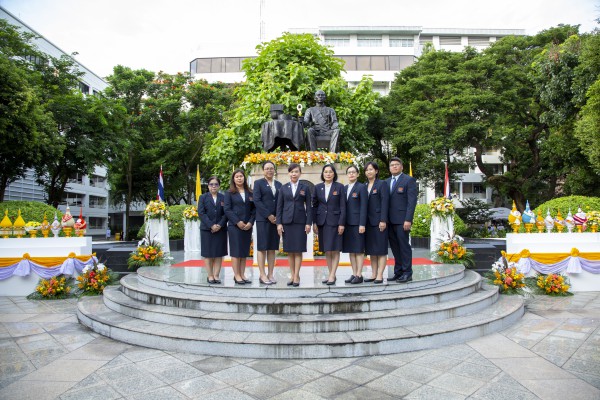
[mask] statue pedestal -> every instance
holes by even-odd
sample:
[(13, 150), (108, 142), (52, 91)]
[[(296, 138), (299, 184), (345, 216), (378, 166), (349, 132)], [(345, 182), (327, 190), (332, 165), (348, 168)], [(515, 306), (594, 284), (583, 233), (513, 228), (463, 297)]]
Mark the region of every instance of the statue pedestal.
[(187, 219), (184, 223), (184, 252), (200, 252), (201, 249), (200, 244), (200, 221), (187, 221)]
[[(312, 194), (315, 185), (321, 182), (321, 174), (324, 164), (301, 165), (302, 173), (300, 180), (305, 183), (308, 183)], [(311, 228), (311, 232), (307, 235), (307, 252), (303, 253), (303, 260), (308, 261), (314, 260), (314, 234)], [(284, 184), (289, 183), (288, 165), (281, 165), (276, 168), (275, 179)], [(255, 165), (250, 171), (248, 179), (251, 187), (256, 180), (264, 177), (261, 165)], [(347, 165), (339, 163), (334, 163), (338, 176), (338, 182), (346, 185), (348, 182), (345, 172)], [(256, 229), (253, 227), (254, 247), (254, 257), (253, 264), (257, 264), (257, 250)], [(343, 261), (344, 265), (349, 265), (349, 256), (344, 257), (342, 252), (340, 265)]]
[(162, 249), (164, 253), (170, 253), (168, 226), (167, 221), (162, 218), (156, 219), (148, 219), (146, 222), (146, 237), (150, 240), (156, 240), (162, 244)]

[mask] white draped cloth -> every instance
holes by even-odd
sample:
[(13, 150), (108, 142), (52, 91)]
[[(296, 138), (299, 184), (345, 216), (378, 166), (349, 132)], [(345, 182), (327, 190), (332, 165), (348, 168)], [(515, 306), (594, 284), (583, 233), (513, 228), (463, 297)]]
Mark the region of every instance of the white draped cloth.
[(169, 242), (169, 238), (168, 225), (166, 220), (162, 218), (156, 219), (146, 219), (146, 237), (150, 240), (154, 240), (161, 243), (163, 252), (166, 253), (170, 252)]
[(201, 248), (200, 237), (200, 223), (197, 219), (196, 221), (190, 220), (184, 220), (184, 252), (200, 252)]
[(453, 217), (451, 216), (446, 217), (446, 218), (435, 215), (432, 216), (430, 231), (430, 251), (437, 253), (442, 242), (449, 240), (454, 234), (454, 228)]

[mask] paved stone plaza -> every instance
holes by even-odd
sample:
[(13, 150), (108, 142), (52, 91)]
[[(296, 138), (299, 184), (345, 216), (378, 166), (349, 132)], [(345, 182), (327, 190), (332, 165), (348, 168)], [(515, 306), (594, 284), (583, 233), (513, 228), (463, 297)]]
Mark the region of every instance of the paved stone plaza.
[(22, 297), (0, 297), (0, 399), (14, 400), (21, 399), (220, 399), (389, 399), (396, 398), (419, 399), (600, 399), (600, 292), (588, 292), (565, 298), (536, 297), (527, 301), (527, 312), (521, 320), (507, 330), (459, 345), (438, 349), (384, 356), (319, 360), (258, 360), (243, 358), (223, 358), (153, 350), (121, 343), (102, 337), (79, 325), (75, 316), (76, 300), (30, 301)]

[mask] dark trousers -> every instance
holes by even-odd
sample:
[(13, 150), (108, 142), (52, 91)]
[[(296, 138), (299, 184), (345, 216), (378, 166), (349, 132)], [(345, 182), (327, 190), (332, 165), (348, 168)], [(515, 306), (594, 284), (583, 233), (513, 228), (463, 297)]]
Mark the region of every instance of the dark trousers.
[(394, 275), (399, 276), (405, 274), (412, 278), (412, 249), (409, 243), (409, 235), (410, 231), (404, 231), (403, 225), (391, 225), (389, 231), (389, 241), (391, 249), (395, 259), (394, 270)]

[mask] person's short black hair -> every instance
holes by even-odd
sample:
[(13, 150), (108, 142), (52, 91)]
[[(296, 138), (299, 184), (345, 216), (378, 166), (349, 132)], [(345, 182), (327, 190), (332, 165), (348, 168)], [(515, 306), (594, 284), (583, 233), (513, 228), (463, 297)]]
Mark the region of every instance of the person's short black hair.
[(276, 167), (273, 161), (267, 160), (269, 161), (265, 161), (262, 165), (262, 169), (264, 170), (266, 165), (268, 164), (272, 164), (275, 169), (276, 169)]
[(337, 172), (334, 165), (332, 164), (327, 164), (323, 166), (321, 175), (321, 179), (323, 182), (325, 181), (323, 173), (325, 169), (325, 168), (330, 167), (332, 170), (334, 174), (333, 182), (337, 182), (338, 177)]
[(209, 183), (213, 180), (216, 180), (219, 185), (221, 184), (221, 182), (218, 176), (214, 175), (212, 176), (208, 179), (207, 184), (211, 184)]
[(295, 163), (290, 163), (292, 164), (289, 164), (288, 168), (288, 172), (291, 172), (293, 169), (298, 168), (300, 172), (302, 172), (301, 167), (299, 164)]
[(398, 157), (392, 157), (390, 160), (390, 164), (394, 161), (396, 161), (399, 162), (402, 166), (403, 164), (402, 160)]
[(378, 164), (374, 161), (369, 161), (365, 166), (365, 171), (370, 166), (374, 168), (376, 172), (376, 174), (375, 178), (378, 178), (379, 176), (379, 169)]
[(346, 172), (347, 174), (350, 168), (354, 168), (355, 169), (357, 174), (361, 173), (360, 172), (359, 169), (356, 165), (352, 164), (350, 165), (346, 168)]

